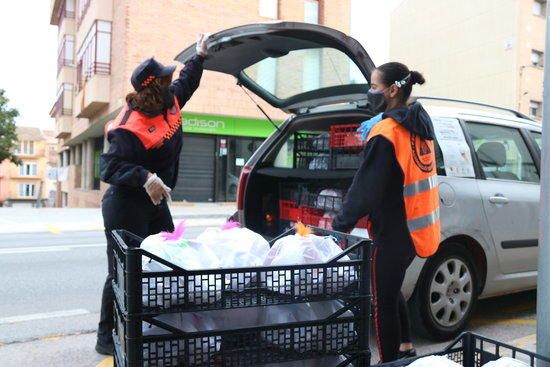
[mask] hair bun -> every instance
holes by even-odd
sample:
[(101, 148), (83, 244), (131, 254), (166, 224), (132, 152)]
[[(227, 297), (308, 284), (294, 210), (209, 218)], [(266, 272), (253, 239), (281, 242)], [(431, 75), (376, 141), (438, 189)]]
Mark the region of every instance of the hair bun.
[(411, 78), (411, 82), (414, 86), (414, 84), (419, 84), (421, 85), (425, 83), (425, 80), (422, 74), (416, 71), (410, 71)]

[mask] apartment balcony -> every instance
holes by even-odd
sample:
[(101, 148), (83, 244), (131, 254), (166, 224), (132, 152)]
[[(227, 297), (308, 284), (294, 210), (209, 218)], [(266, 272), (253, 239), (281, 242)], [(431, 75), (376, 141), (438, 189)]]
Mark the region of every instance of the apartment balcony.
[(89, 76), (89, 77), (85, 82), (81, 82), (80, 87), (75, 102), (75, 115), (79, 118), (91, 118), (101, 110), (108, 106), (110, 99), (110, 74), (101, 72), (103, 73), (95, 73)]
[(73, 117), (73, 102), (74, 94), (73, 90), (74, 88), (72, 84), (64, 83), (60, 87), (57, 94), (57, 98), (50, 112), (50, 116), (56, 119), (56, 138), (66, 139), (71, 133)]

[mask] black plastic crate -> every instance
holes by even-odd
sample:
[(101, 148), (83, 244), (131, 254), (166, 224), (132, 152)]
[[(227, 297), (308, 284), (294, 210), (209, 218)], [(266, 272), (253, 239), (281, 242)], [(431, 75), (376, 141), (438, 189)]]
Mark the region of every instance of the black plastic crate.
[[(154, 315), (165, 312), (193, 311), (238, 308), (330, 300), (348, 300), (370, 296), (370, 250), (372, 242), (362, 238), (322, 229), (315, 229), (315, 233), (322, 235), (330, 235), (337, 238), (344, 252), (327, 263), (319, 264), (295, 265), (203, 270), (185, 270), (140, 248), (142, 239), (126, 231), (114, 231), (114, 270), (113, 291), (124, 315)], [(170, 268), (168, 271), (150, 272), (142, 271), (142, 257), (150, 258)], [(280, 236), (294, 233), (293, 229)], [(344, 256), (349, 256), (349, 260), (341, 260)], [(269, 243), (272, 244), (279, 238), (275, 238)]]
[(330, 148), (329, 145), (330, 139), (330, 135), (328, 132), (324, 133), (305, 133), (299, 132), (294, 134), (294, 139), (295, 143), (294, 147), (295, 151), (302, 152), (310, 152), (315, 153), (326, 152), (328, 153)]
[[(334, 356), (333, 360), (344, 366), (353, 363), (358, 366), (368, 366), (370, 355), (367, 339), (368, 331), (368, 316), (355, 301), (334, 315), (322, 320), (304, 321), (228, 330), (217, 330), (186, 332), (149, 317), (141, 318), (124, 317), (118, 309), (115, 313), (116, 328), (113, 334), (116, 366), (132, 367), (141, 366), (254, 366), (267, 364), (319, 358)], [(156, 335), (128, 337), (127, 329), (148, 327), (150, 322), (156, 327)], [(354, 310), (353, 316), (341, 316), (345, 312), (350, 313)]]
[(331, 153), (331, 169), (358, 169), (361, 163), (362, 157), (362, 153), (360, 152), (349, 153), (338, 151), (333, 150)]
[[(115, 231), (115, 278), (113, 282), (115, 293), (115, 360), (118, 366), (245, 366), (315, 358), (325, 356), (346, 356), (345, 366), (352, 360), (365, 367), (369, 360), (368, 339), (370, 304), (370, 241), (341, 233), (315, 228), (315, 234), (333, 236), (344, 249), (344, 253), (325, 264), (191, 271), (179, 268), (139, 248), (141, 238), (124, 231)], [(248, 312), (292, 304), (337, 300), (346, 306), (326, 318), (291, 323), (263, 325), (254, 327), (187, 332), (160, 321), (154, 317), (193, 312), (198, 314), (218, 310), (241, 310)], [(190, 302), (189, 297), (198, 293), (198, 298), (203, 299), (205, 292), (210, 296), (211, 289), (182, 287), (171, 288), (170, 284), (182, 276), (188, 279), (198, 276), (215, 279), (224, 279), (228, 274), (233, 281), (231, 288), (216, 290), (218, 297), (212, 303)], [(143, 292), (151, 283), (164, 285), (168, 279), (168, 285), (160, 296), (165, 300), (173, 300), (174, 295), (179, 302), (168, 305), (144, 303)], [(142, 256), (150, 257), (172, 268), (170, 271), (150, 273), (141, 271)], [(164, 330), (160, 335), (143, 335), (142, 330), (144, 321)], [(276, 282), (291, 279), (291, 287), (284, 292), (277, 291)], [(351, 260), (337, 261), (347, 255)], [(267, 287), (268, 279), (272, 279), (271, 288)], [(292, 234), (293, 229), (281, 236)], [(322, 281), (312, 282), (320, 276)]]
[(299, 205), (333, 212), (338, 212), (341, 210), (343, 201), (343, 190), (334, 190), (342, 195), (339, 196), (325, 195), (321, 195), (320, 191), (316, 193), (309, 192), (306, 190), (301, 190)]
[[(550, 362), (550, 358), (522, 349), (488, 338), (472, 333), (467, 332), (462, 334), (441, 352), (432, 353), (432, 355), (443, 355), (455, 362), (460, 364), (465, 367), (480, 367), (489, 362), (497, 360), (502, 357), (510, 357), (521, 361), (528, 364), (533, 367), (541, 365), (541, 362)], [(418, 357), (409, 359), (377, 365), (380, 367), (402, 367), (407, 366), (415, 360), (423, 357)]]
[(294, 168), (310, 169), (315, 170), (326, 170), (330, 169), (330, 154), (329, 143), (330, 137), (328, 133), (299, 133), (294, 133)]

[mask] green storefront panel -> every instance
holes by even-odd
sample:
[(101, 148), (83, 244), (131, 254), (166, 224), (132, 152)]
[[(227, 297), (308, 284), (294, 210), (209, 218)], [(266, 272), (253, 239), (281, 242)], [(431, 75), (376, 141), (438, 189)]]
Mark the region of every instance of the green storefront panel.
[[(265, 138), (269, 136), (275, 129), (271, 123), (267, 120), (228, 116), (212, 115), (182, 112), (183, 132), (188, 133), (207, 134), (233, 136), (254, 137), (260, 137)], [(280, 124), (280, 121), (273, 121), (277, 124)]]

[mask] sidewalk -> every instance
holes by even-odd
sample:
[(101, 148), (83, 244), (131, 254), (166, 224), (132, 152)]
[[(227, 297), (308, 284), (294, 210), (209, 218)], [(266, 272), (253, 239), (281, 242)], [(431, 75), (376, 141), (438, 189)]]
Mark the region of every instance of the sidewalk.
[[(56, 233), (72, 231), (98, 231), (103, 230), (101, 208), (0, 208), (0, 234), (11, 233), (47, 232)], [(170, 208), (175, 221), (186, 219), (187, 226), (201, 226), (216, 225), (233, 214), (236, 210), (235, 203), (174, 203)]]

